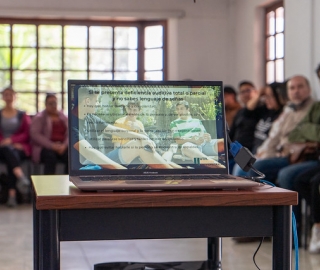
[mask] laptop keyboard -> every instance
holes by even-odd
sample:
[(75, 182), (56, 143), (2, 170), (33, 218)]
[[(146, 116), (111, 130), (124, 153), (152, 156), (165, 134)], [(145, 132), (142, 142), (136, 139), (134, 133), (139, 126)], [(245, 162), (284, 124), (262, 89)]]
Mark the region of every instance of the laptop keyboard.
[(187, 180), (209, 180), (230, 179), (234, 179), (236, 178), (231, 175), (220, 174), (218, 175), (190, 175), (185, 174), (181, 175), (127, 175), (125, 176), (121, 175), (117, 176), (113, 175), (95, 176), (87, 176), (81, 177), (79, 178), (83, 181), (108, 181), (127, 180), (131, 181), (132, 180), (137, 180), (142, 181), (153, 180), (151, 181), (160, 180), (166, 180), (164, 181), (173, 180), (182, 180), (180, 179)]

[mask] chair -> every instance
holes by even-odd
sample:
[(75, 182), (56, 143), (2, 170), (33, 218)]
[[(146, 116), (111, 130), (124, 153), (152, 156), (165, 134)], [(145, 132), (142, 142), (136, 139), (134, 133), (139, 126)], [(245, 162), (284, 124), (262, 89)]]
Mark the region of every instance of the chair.
[(303, 246), (305, 250), (308, 249), (309, 237), (310, 239), (311, 225), (312, 225), (310, 213), (311, 209), (310, 206), (305, 199), (302, 199), (301, 202), (301, 231), (301, 238), (300, 236), (301, 242), (301, 246)]

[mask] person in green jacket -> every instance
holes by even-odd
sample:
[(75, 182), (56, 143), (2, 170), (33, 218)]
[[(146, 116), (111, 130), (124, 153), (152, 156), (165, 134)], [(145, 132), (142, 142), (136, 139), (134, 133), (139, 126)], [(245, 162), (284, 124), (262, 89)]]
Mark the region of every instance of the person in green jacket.
[(301, 142), (316, 141), (320, 142), (320, 100), (319, 102), (315, 102), (310, 109), (308, 113), (303, 120), (299, 123), (295, 129), (291, 131), (288, 138), (290, 143), (291, 142)]
[[(315, 142), (320, 142), (320, 102), (315, 102), (312, 106), (307, 114), (299, 123), (296, 128), (291, 131), (288, 137), (288, 142), (306, 142), (310, 141)], [(280, 187), (291, 190), (295, 190), (296, 181), (298, 181), (299, 176), (302, 175), (302, 176), (312, 170), (315, 170), (320, 164), (319, 160), (315, 159), (313, 160), (306, 160), (306, 161), (289, 165), (279, 170), (277, 177), (277, 183)], [(293, 206), (293, 211), (296, 218), (298, 239), (301, 235), (301, 196), (299, 196), (299, 202), (297, 206)]]
[[(307, 114), (300, 122), (296, 127), (296, 128), (292, 130), (288, 136), (288, 142), (320, 142), (320, 102), (318, 101), (313, 104)], [(290, 165), (283, 168), (278, 172), (277, 183), (280, 187), (288, 189), (293, 190), (293, 180), (295, 176), (301, 172), (311, 168), (316, 167), (319, 163), (319, 159), (309, 160), (302, 162)]]
[[(310, 206), (310, 214), (313, 224), (309, 246), (309, 252), (314, 253), (320, 253), (320, 225), (319, 204), (320, 196), (319, 192), (320, 172), (320, 164), (319, 160), (310, 160), (288, 166), (279, 171), (278, 176), (278, 181), (280, 186), (289, 189), (293, 190), (298, 192), (299, 204), (292, 208), (296, 218), (298, 237), (300, 237), (301, 223), (301, 199), (304, 198)], [(289, 142), (304, 142), (313, 141), (320, 142), (320, 101), (314, 103), (305, 117), (289, 135)], [(316, 70), (316, 74), (320, 80), (320, 63)]]

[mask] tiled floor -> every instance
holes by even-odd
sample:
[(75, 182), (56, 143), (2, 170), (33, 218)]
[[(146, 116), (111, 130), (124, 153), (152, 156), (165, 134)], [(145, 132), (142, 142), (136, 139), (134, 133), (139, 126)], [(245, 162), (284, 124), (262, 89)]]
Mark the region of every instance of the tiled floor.
[[(206, 257), (206, 239), (185, 239), (173, 240), (170, 239), (166, 240), (141, 240), (119, 241), (74, 242), (65, 242), (61, 243), (61, 270), (92, 270), (94, 264), (98, 263), (116, 261), (181, 261), (204, 260)], [(21, 205), (14, 209), (9, 209), (0, 204), (0, 270), (26, 270), (33, 269), (32, 240), (32, 210), (31, 205)], [(229, 238), (223, 238), (223, 249), (222, 266), (223, 270), (249, 270), (257, 269), (252, 260), (253, 255), (258, 246), (258, 243), (237, 244)], [(301, 270), (320, 270), (320, 254), (315, 255), (311, 255), (306, 251), (300, 248), (299, 255), (300, 262), (299, 265)], [(256, 263), (260, 269), (271, 269), (271, 242), (264, 242), (261, 247), (256, 256)]]

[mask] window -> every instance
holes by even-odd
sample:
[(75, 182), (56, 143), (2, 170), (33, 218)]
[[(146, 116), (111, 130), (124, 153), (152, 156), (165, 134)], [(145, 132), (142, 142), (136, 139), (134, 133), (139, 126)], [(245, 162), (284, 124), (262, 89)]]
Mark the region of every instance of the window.
[(32, 115), (44, 108), (44, 99), (47, 92), (55, 92), (62, 107), (66, 112), (67, 106), (67, 79), (96, 79), (119, 80), (166, 80), (166, 64), (165, 49), (166, 25), (165, 21), (141, 21), (119, 22), (93, 21), (79, 21), (33, 20), (23, 19), (19, 20), (11, 19), (0, 19), (0, 89), (11, 84), (18, 93), (18, 106)]
[(282, 2), (274, 5), (266, 9), (266, 14), (265, 18), (266, 22), (266, 37), (265, 41), (266, 51), (265, 61), (266, 65), (265, 67), (266, 71), (266, 82), (271, 83), (276, 81), (280, 82), (284, 82), (284, 8)]

